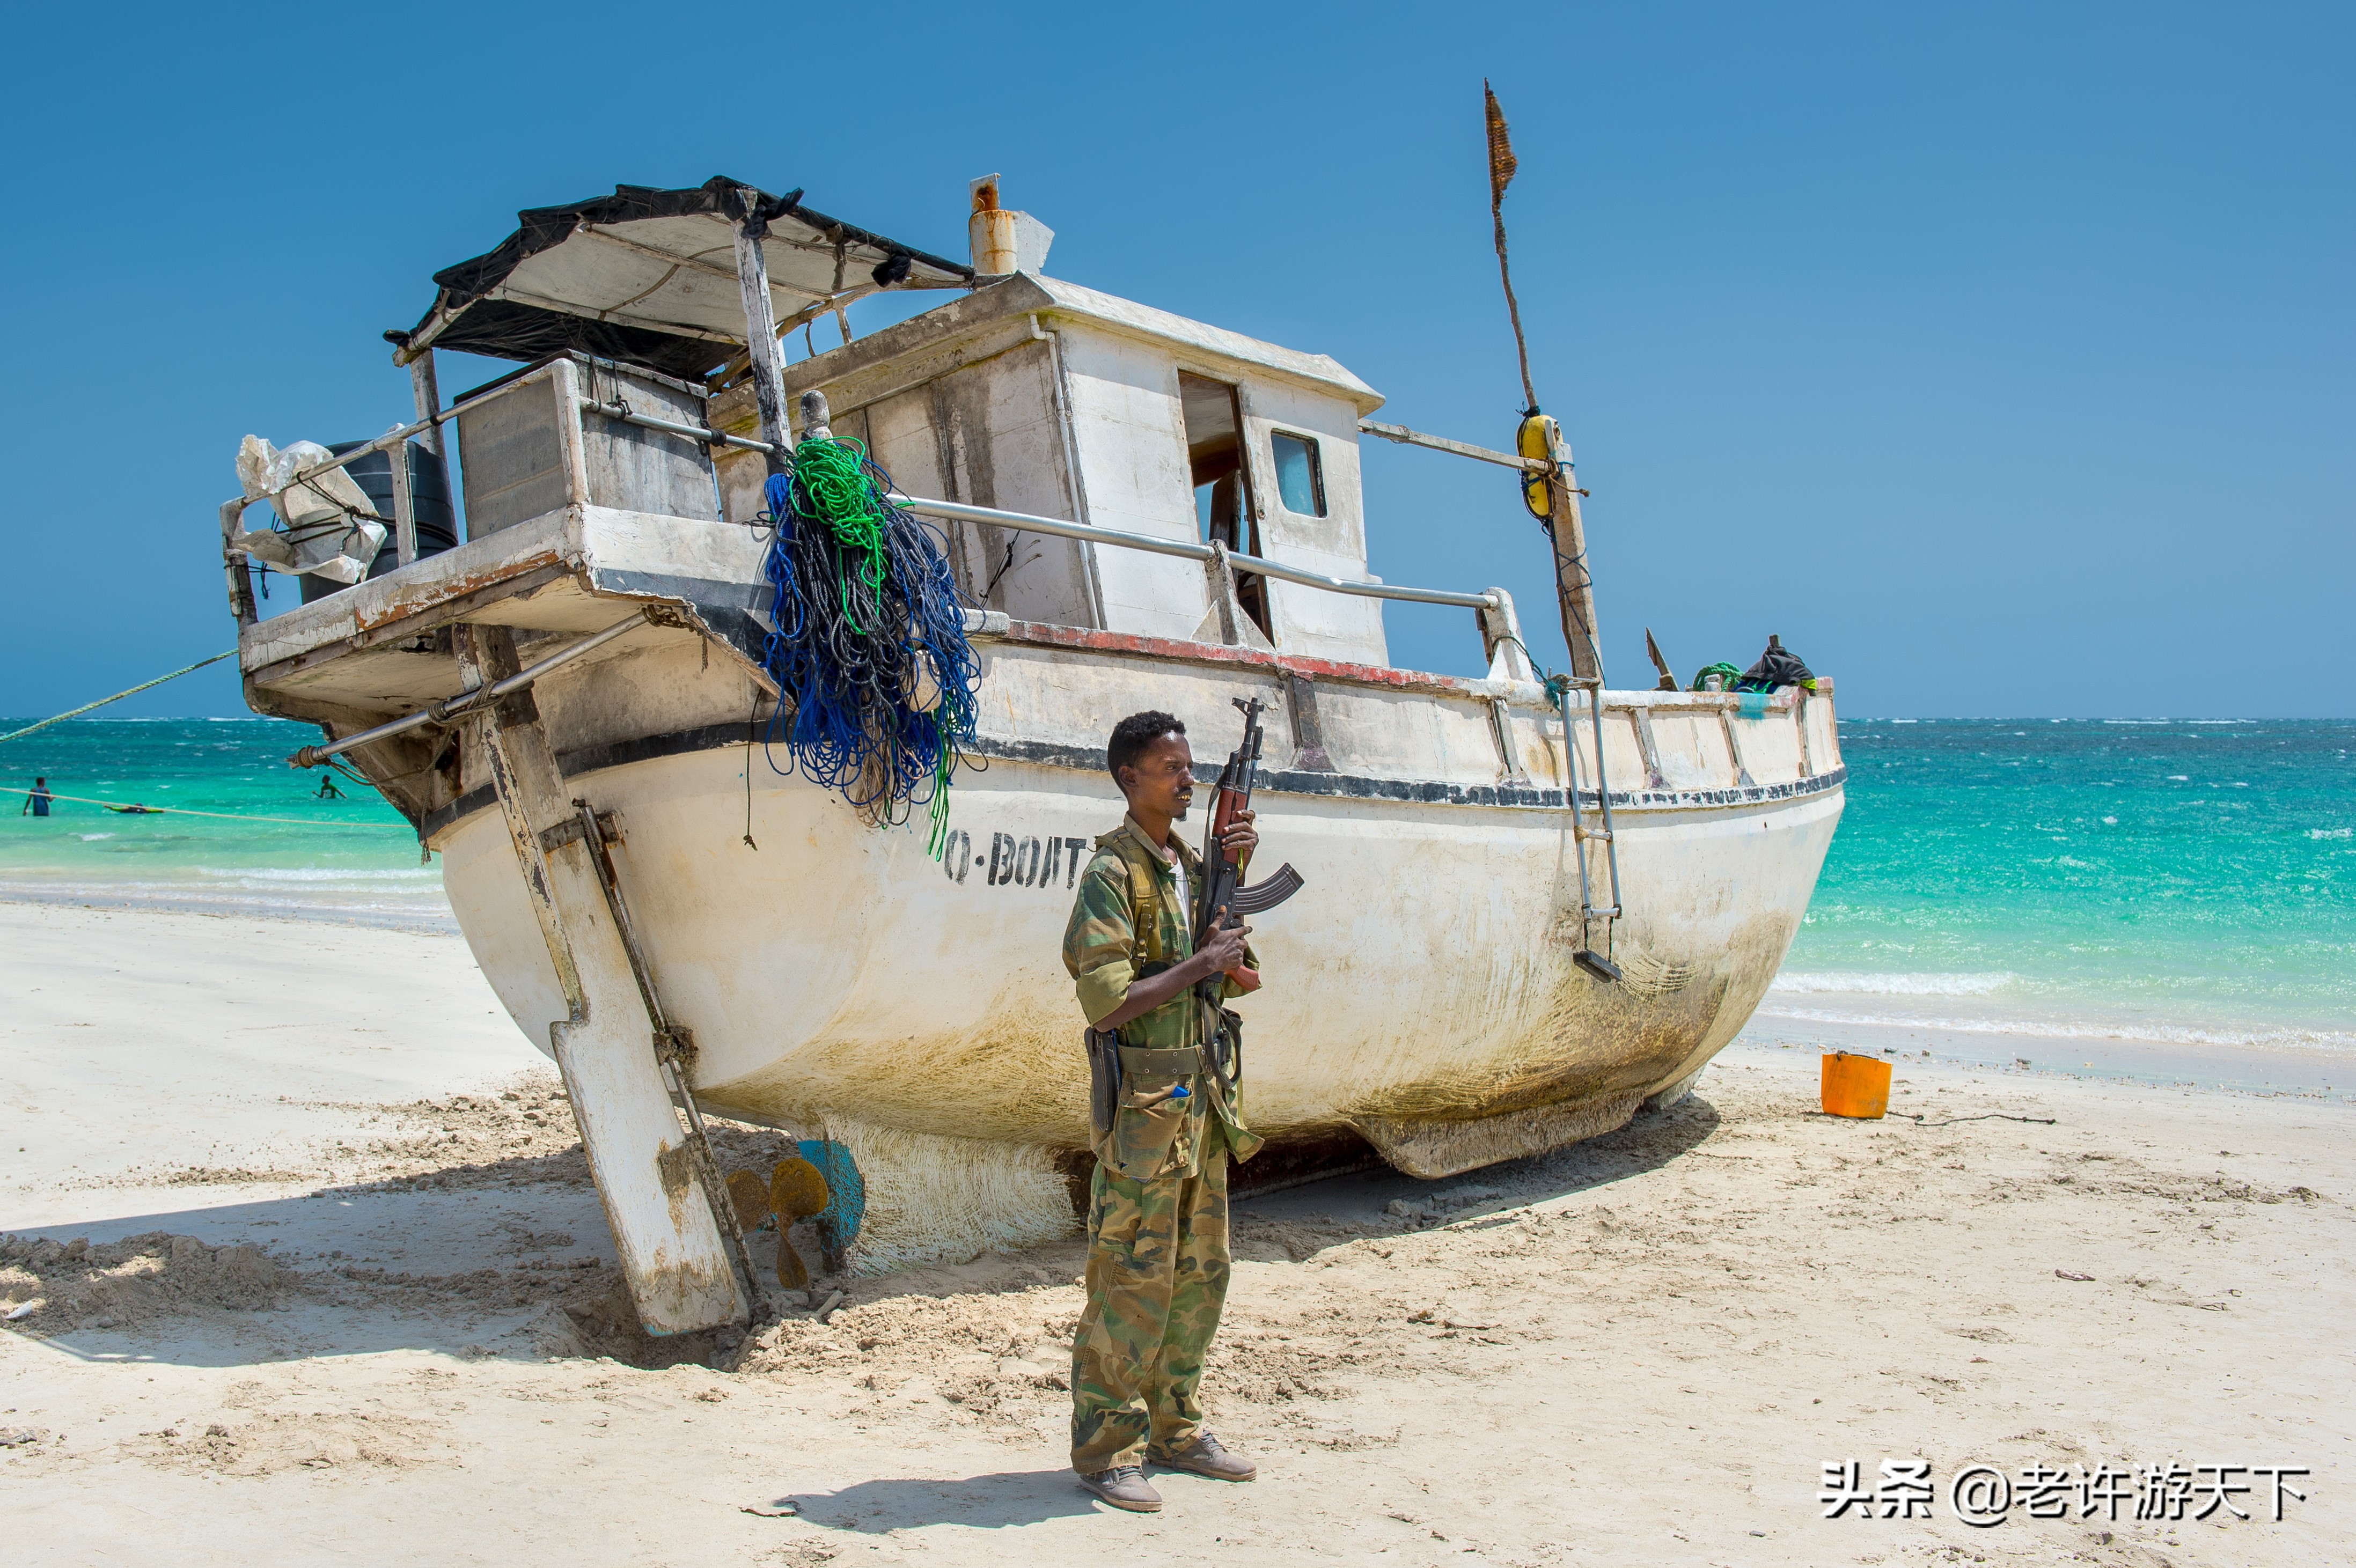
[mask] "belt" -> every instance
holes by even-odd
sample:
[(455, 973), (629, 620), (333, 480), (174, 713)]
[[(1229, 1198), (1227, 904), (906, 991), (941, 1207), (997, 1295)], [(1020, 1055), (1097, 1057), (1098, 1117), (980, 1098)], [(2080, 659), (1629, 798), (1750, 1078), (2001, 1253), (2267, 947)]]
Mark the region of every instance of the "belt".
[(1124, 1045), (1119, 1050), (1120, 1065), (1124, 1076), (1184, 1076), (1201, 1072), (1204, 1069), (1200, 1050), (1196, 1047), (1164, 1049), (1134, 1048)]

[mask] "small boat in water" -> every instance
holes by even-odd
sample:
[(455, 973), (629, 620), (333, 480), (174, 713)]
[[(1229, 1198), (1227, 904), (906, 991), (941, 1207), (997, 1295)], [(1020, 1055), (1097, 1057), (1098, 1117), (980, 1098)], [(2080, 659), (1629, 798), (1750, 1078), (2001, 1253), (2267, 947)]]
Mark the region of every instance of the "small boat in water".
[[(251, 706), (323, 727), (305, 765), (338, 753), (418, 827), (480, 966), (521, 1029), (560, 1064), (642, 1317), (658, 1333), (712, 1326), (744, 1311), (728, 1215), (694, 1121), (703, 1112), (787, 1127), (855, 1161), (865, 1199), (849, 1263), (874, 1270), (1063, 1233), (1091, 1136), (1079, 1015), (1058, 955), (1076, 877), (1122, 807), (1102, 752), (1112, 721), (1144, 708), (1175, 712), (1206, 759), (1226, 752), (1240, 698), (1270, 712), (1258, 805), (1264, 841), (1308, 886), (1257, 925), (1269, 986), (1248, 1000), (1247, 1107), (1279, 1175), (1378, 1157), (1406, 1173), (1438, 1177), (1593, 1137), (1680, 1095), (1761, 1001), (1802, 918), (1842, 807), (1844, 774), (1828, 679), (1762, 692), (1604, 689), (1569, 449), (1540, 415), (1502, 453), (1375, 421), (1382, 397), (1333, 358), (1249, 338), (1045, 275), (1046, 230), (977, 187), (969, 263), (942, 259), (728, 179), (532, 210), (496, 250), (437, 273), (434, 307), (393, 343), (417, 389), (417, 422), (330, 459), (365, 475), (386, 540), (364, 579), (262, 620), (250, 573), (274, 548), (244, 528), (253, 492), (222, 507), (224, 557)], [(771, 721), (798, 700), (771, 665), (775, 602), (765, 484), (811, 435), (860, 443), (897, 485), (897, 505), (940, 528), (979, 680), (945, 827), (862, 808), (771, 751)], [(1552, 536), (1572, 670), (1543, 680), (1503, 590), (1401, 588), (1368, 571), (1359, 448), (1371, 436), (1513, 469)], [(1384, 638), (1387, 600), (1461, 606), (1488, 671), (1473, 679), (1394, 668)], [(937, 289), (947, 303), (854, 341), (841, 310), (869, 293)], [(520, 361), (514, 374), (444, 403), (434, 376), (437, 348)], [(843, 341), (786, 365), (779, 339), (817, 325)], [(448, 528), (453, 432), (466, 537)]]

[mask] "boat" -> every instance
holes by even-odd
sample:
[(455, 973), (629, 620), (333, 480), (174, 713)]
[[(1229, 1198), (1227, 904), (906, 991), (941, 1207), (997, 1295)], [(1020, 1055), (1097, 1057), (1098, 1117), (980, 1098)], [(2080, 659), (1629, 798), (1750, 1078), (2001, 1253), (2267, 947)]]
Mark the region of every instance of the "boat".
[[(1258, 698), (1270, 714), (1257, 802), (1263, 841), (1306, 889), (1255, 923), (1268, 985), (1247, 1000), (1246, 1098), (1271, 1179), (1378, 1159), (1414, 1177), (1444, 1177), (1603, 1135), (1682, 1095), (1763, 997), (1802, 919), (1841, 810), (1845, 778), (1829, 678), (1759, 691), (1605, 688), (1571, 453), (1553, 421), (1533, 414), (1505, 452), (1377, 421), (1383, 397), (1332, 357), (1257, 340), (1050, 276), (1046, 227), (1001, 205), (994, 176), (969, 193), (968, 261), (931, 254), (729, 177), (530, 210), (496, 249), (443, 272), (424, 318), (387, 336), (413, 381), (415, 421), (305, 471), (383, 454), (383, 550), (363, 580), (261, 618), (251, 492), (221, 507), (223, 560), (250, 706), (322, 727), (298, 765), (340, 759), (414, 824), (476, 959), (516, 1024), (561, 1067), (638, 1311), (650, 1332), (688, 1332), (744, 1317), (755, 1291), (700, 1124), (714, 1115), (786, 1129), (854, 1167), (864, 1206), (837, 1263), (876, 1271), (1067, 1234), (1091, 1133), (1079, 1015), (1059, 951), (1077, 873), (1122, 810), (1102, 749), (1113, 720), (1146, 708), (1173, 711), (1213, 765), (1240, 728), (1234, 704)], [(796, 699), (772, 670), (767, 481), (812, 434), (863, 443), (908, 510), (939, 528), (978, 672), (973, 723), (943, 823), (882, 808), (791, 766), (771, 721)], [(1572, 669), (1552, 677), (1533, 665), (1506, 592), (1388, 584), (1368, 563), (1359, 457), (1372, 439), (1510, 470), (1551, 533)], [(1382, 613), (1394, 601), (1461, 607), (1487, 673), (1466, 678), (1393, 667)], [(437, 350), (504, 357), (516, 371), (446, 401), (436, 385)], [(856, 299), (926, 289), (942, 302), (860, 337), (842, 313)], [(425, 549), (420, 496), (463, 496), (464, 542)]]

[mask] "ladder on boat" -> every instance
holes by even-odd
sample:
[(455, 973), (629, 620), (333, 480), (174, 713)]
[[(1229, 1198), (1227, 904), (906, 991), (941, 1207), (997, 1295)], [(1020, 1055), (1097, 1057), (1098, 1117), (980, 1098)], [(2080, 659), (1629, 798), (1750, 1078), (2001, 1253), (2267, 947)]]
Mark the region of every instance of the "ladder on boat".
[[(1571, 848), (1578, 863), (1580, 885), (1580, 944), (1573, 954), (1573, 961), (1601, 979), (1617, 982), (1622, 974), (1612, 957), (1614, 925), (1622, 912), (1602, 733), (1603, 713), (1600, 650), (1596, 650), (1597, 675), (1583, 681), (1558, 675), (1547, 682), (1562, 717), (1566, 763), (1565, 795), (1570, 820)], [(1588, 692), (1601, 827), (1589, 828), (1581, 811), (1571, 697), (1574, 687), (1583, 687)], [(1596, 905), (1585, 844), (1599, 839), (1604, 846), (1611, 903)], [(1603, 948), (1600, 954), (1593, 945), (1593, 927), (1599, 918), (1603, 923)]]

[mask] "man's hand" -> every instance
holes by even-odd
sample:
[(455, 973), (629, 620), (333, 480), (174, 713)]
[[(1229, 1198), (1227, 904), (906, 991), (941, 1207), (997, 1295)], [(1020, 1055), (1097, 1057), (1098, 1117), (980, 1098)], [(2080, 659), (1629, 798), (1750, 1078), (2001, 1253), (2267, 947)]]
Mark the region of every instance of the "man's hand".
[(1222, 907), (1218, 912), (1212, 933), (1194, 960), (1200, 965), (1196, 979), (1206, 979), (1213, 975), (1242, 967), (1245, 963), (1245, 940), (1252, 928), (1233, 920), (1226, 908)]
[(1220, 922), (1203, 948), (1187, 959), (1152, 976), (1133, 980), (1121, 1005), (1094, 1026), (1101, 1029), (1118, 1029), (1216, 975), (1241, 968), (1245, 963), (1245, 941), (1252, 928), (1232, 920), (1225, 908), (1220, 911)]
[(1230, 827), (1220, 837), (1221, 846), (1239, 868), (1248, 864), (1258, 841), (1254, 812), (1247, 808), (1235, 812)]

